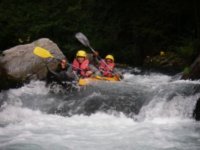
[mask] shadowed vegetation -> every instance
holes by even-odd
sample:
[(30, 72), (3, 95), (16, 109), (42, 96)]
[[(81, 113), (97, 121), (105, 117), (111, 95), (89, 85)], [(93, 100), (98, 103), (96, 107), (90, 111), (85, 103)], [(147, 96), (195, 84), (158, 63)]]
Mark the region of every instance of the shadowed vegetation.
[(39, 38), (46, 37), (56, 42), (69, 59), (71, 60), (78, 48), (87, 49), (83, 46), (74, 38), (74, 34), (79, 31), (84, 33), (89, 39), (93, 47), (100, 52), (101, 57), (108, 53), (113, 53), (115, 56), (118, 62), (141, 66), (146, 56), (153, 56), (159, 54), (160, 51), (170, 51), (176, 53), (190, 63), (195, 59), (199, 52), (200, 24), (199, 1), (195, 0), (176, 0), (178, 1), (168, 0), (163, 1), (157, 0), (135, 0), (129, 1), (115, 0), (113, 1), (101, 0), (37, 0), (31, 1), (19, 0), (1, 0), (0, 5), (0, 49), (3, 50), (19, 44), (23, 44), (31, 42)]

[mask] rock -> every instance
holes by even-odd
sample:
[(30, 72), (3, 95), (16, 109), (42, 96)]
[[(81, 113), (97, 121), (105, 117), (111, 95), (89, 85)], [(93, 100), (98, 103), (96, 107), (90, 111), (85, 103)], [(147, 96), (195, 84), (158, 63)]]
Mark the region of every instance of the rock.
[[(183, 72), (183, 74), (181, 78), (181, 79), (185, 79), (198, 80), (200, 79), (200, 55), (199, 55), (192, 65), (190, 67), (186, 67)], [(196, 120), (200, 121), (200, 97), (197, 102), (196, 106), (193, 112), (193, 116)], [(197, 92), (199, 93), (200, 92), (200, 88), (197, 88)]]
[[(22, 83), (27, 80), (34, 79), (43, 79), (45, 78), (47, 74), (47, 70), (45, 64), (49, 64), (48, 65), (51, 70), (56, 70), (57, 67), (59, 62), (55, 59), (51, 58), (41, 58), (33, 54), (33, 51), (36, 46), (42, 47), (42, 48), (46, 49), (51, 52), (53, 56), (60, 59), (65, 58), (65, 57), (57, 45), (50, 40), (46, 38), (43, 38), (28, 44), (16, 46), (7, 50), (3, 51), (0, 61), (0, 71), (1, 71), (0, 75), (1, 81), (3, 81), (9, 85), (10, 82), (14, 82), (14, 86), (17, 83)], [(0, 87), (1, 90), (3, 88), (1, 87)]]
[(183, 69), (186, 64), (186, 62), (181, 58), (179, 56), (172, 52), (167, 52), (161, 51), (159, 55), (154, 56), (150, 57), (152, 56), (147, 56), (145, 60), (144, 61), (144, 67), (148, 68), (149, 69), (154, 69), (158, 70), (162, 72), (169, 72), (174, 73), (172, 72), (176, 73), (179, 72)]
[(197, 102), (196, 106), (193, 113), (193, 117), (197, 120), (200, 121), (200, 97)]
[(186, 69), (188, 70), (184, 72), (183, 73), (182, 79), (187, 79), (196, 80), (200, 79), (200, 55), (199, 55), (192, 65), (188, 68), (190, 69)]

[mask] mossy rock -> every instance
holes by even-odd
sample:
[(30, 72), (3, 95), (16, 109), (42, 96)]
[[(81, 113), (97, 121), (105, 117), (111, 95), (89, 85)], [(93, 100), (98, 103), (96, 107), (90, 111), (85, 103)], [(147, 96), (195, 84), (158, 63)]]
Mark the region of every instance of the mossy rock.
[(160, 69), (173, 70), (182, 71), (182, 69), (186, 66), (186, 62), (180, 57), (176, 54), (172, 52), (165, 52), (164, 54), (160, 55), (161, 54), (154, 56), (150, 57), (150, 56), (146, 58), (144, 62), (144, 66), (148, 66), (148, 67)]

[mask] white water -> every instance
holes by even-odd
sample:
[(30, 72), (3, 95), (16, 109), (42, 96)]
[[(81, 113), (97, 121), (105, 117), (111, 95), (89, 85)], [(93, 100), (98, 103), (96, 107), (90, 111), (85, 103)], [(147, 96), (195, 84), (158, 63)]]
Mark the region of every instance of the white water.
[[(200, 96), (200, 94), (187, 92), (195, 85), (199, 85), (200, 81), (188, 81), (176, 80), (172, 81), (170, 76), (160, 74), (142, 75), (136, 75), (126, 74), (124, 81), (111, 87), (107, 84), (98, 84), (95, 86), (104, 86), (103, 89), (107, 91), (109, 87), (120, 95), (117, 96), (123, 97), (123, 94), (130, 94), (134, 98), (139, 96), (150, 97), (150, 99), (144, 103), (138, 115), (134, 115), (133, 118), (129, 118), (121, 113), (113, 113), (97, 112), (89, 116), (83, 115), (73, 115), (70, 117), (64, 117), (57, 114), (46, 114), (47, 110), (52, 106), (57, 106), (57, 103), (62, 104), (62, 97), (55, 97), (51, 95), (43, 82), (35, 81), (18, 89), (14, 89), (1, 93), (0, 98), (7, 100), (1, 108), (0, 117), (0, 150), (7, 150), (75, 150), (149, 150), (200, 150), (200, 123), (195, 121), (191, 117), (196, 101)], [(94, 91), (84, 98), (98, 97), (99, 96), (105, 99), (110, 96), (105, 93), (100, 91)]]

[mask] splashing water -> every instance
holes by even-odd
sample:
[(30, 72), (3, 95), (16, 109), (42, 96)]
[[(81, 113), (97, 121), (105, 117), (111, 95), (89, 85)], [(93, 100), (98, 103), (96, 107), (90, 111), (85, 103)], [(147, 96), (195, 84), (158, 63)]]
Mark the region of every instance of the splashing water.
[(46, 87), (44, 82), (38, 81), (34, 81), (18, 89), (12, 89), (0, 93), (0, 99), (2, 102), (0, 113), (0, 149), (31, 150), (51, 149), (58, 150), (103, 150), (119, 150), (123, 149), (132, 150), (175, 150), (200, 150), (200, 123), (193, 120), (192, 115), (196, 102), (200, 96), (199, 92), (195, 92), (195, 87), (200, 85), (200, 81), (185, 81), (177, 79), (172, 79), (172, 77), (156, 73), (152, 73), (148, 75), (136, 75), (127, 73), (124, 80), (118, 83), (107, 83), (103, 82), (94, 84), (78, 91), (62, 93), (51, 93), (50, 87)]

